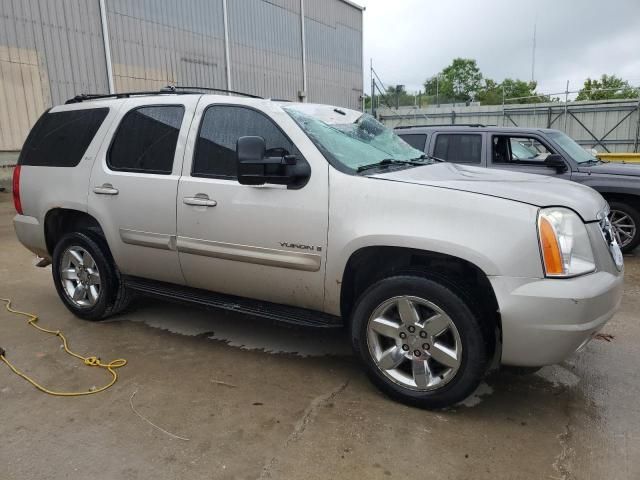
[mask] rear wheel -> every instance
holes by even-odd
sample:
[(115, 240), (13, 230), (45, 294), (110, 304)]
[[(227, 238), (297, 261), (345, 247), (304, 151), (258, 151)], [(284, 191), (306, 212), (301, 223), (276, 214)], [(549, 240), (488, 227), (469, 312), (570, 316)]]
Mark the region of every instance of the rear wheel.
[(640, 242), (640, 214), (637, 209), (626, 203), (617, 201), (609, 201), (610, 211), (609, 218), (616, 234), (617, 239), (622, 251), (628, 253), (635, 249)]
[(100, 320), (119, 312), (127, 305), (129, 298), (128, 292), (121, 282), (119, 274), (111, 259), (105, 242), (96, 236), (81, 232), (73, 232), (65, 235), (60, 239), (55, 248), (53, 254), (52, 270), (54, 283), (61, 299), (67, 308), (78, 317), (88, 320)]
[(488, 355), (488, 348), (478, 318), (458, 294), (448, 287), (433, 280), (415, 276), (397, 276), (382, 280), (371, 286), (360, 298), (352, 316), (352, 345), (374, 384), (389, 396), (404, 403), (423, 408), (442, 408), (461, 401), (473, 392), (485, 374)]

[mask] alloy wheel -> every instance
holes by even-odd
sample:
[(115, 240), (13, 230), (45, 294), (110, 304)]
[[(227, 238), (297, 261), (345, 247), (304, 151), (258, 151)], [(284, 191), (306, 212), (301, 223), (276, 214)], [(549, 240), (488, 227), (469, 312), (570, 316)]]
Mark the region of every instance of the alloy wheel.
[(460, 367), (462, 359), (462, 344), (459, 333), (453, 321), (440, 307), (422, 298), (411, 296), (400, 296), (386, 300), (375, 309), (369, 319), (367, 327), (367, 341), (370, 355), (381, 372), (392, 381), (406, 388), (419, 391), (428, 391), (441, 388), (454, 378)]
[(636, 231), (637, 227), (632, 217), (622, 210), (610, 210), (609, 218), (621, 249), (625, 247), (632, 242), (636, 235)]
[(60, 266), (60, 277), (61, 283), (67, 296), (75, 306), (86, 308), (92, 307), (97, 303), (101, 292), (101, 283), (100, 274), (94, 259), (88, 251), (81, 247), (77, 246), (70, 246), (63, 253)]

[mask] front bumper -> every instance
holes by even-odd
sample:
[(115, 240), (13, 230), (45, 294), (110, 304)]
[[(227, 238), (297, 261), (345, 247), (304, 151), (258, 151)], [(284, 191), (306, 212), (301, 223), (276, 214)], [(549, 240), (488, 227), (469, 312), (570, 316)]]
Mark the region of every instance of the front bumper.
[(623, 274), (601, 271), (584, 276), (567, 279), (537, 279), (494, 276), (489, 278), (497, 298), (502, 322), (502, 352), (501, 363), (507, 365), (536, 367), (561, 362), (592, 338), (614, 314), (620, 305), (623, 289)]

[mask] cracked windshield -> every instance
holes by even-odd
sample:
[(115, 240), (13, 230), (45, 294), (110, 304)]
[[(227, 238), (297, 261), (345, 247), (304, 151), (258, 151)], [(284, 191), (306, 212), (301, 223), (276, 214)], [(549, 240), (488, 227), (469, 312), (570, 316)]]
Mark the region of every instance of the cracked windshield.
[(426, 164), (432, 163), (425, 158), (423, 152), (413, 148), (401, 139), (394, 133), (370, 115), (335, 108), (332, 112), (329, 107), (322, 109), (318, 108), (311, 112), (303, 106), (288, 106), (283, 108), (300, 126), (321, 151), (333, 161), (341, 164), (349, 169), (354, 170), (370, 165), (389, 163), (420, 162)]

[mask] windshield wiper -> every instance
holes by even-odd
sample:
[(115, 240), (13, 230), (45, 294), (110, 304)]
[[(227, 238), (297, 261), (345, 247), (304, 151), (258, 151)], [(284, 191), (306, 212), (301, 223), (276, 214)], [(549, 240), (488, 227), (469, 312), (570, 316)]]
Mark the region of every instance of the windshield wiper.
[(432, 160), (436, 162), (447, 162), (447, 160), (428, 154), (424, 154), (419, 157), (412, 159), (413, 160), (422, 160), (427, 159)]
[(605, 163), (598, 159), (591, 159), (584, 162), (580, 162), (580, 165), (596, 165), (600, 163)]
[(401, 165), (422, 166), (426, 163), (418, 161), (421, 157), (417, 159), (407, 160), (385, 159), (381, 161), (370, 164), (364, 165), (359, 166), (356, 171), (359, 173), (363, 171), (375, 168), (385, 168), (394, 165)]

